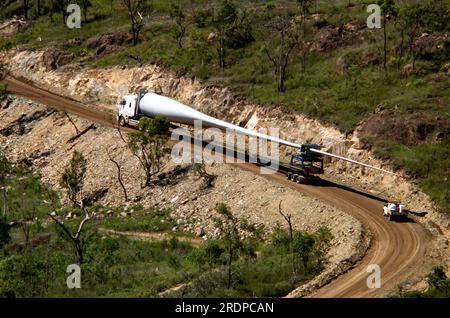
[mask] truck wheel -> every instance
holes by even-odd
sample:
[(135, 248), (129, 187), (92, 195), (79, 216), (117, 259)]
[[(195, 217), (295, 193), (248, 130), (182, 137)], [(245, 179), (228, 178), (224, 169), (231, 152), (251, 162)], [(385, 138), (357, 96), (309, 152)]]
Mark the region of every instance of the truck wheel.
[(122, 127), (126, 126), (125, 125), (125, 121), (124, 117), (120, 116), (119, 121), (119, 125)]
[(305, 178), (302, 176), (298, 176), (297, 180), (296, 180), (298, 184), (299, 184), (303, 183)]
[(296, 181), (298, 177), (298, 175), (297, 174), (293, 174), (291, 180), (295, 182), (296, 182)]
[(389, 216), (389, 221), (394, 221), (394, 217), (391, 213)]
[(287, 173), (287, 180), (291, 180), (292, 174), (293, 173)]

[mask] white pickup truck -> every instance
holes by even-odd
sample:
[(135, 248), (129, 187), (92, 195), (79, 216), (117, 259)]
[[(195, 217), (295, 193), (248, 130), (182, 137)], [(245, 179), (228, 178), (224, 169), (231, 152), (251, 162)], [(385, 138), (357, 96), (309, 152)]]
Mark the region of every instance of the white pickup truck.
[(406, 218), (408, 214), (408, 210), (406, 209), (404, 205), (395, 203), (388, 203), (387, 205), (383, 206), (383, 214), (384, 216), (388, 216), (390, 221), (392, 221), (396, 219)]

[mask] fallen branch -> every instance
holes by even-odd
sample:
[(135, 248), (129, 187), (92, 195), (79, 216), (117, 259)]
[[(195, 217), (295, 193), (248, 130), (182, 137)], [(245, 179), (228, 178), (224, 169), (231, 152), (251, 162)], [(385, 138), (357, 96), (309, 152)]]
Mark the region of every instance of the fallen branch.
[(74, 136), (67, 140), (67, 143), (70, 143), (74, 141), (85, 134), (86, 133), (90, 130), (96, 128), (94, 124), (92, 124), (90, 125), (78, 133)]

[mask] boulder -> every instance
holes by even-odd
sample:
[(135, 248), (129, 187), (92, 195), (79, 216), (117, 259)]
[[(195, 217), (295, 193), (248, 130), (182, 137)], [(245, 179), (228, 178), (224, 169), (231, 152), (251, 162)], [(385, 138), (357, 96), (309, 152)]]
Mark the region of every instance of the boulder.
[(44, 52), (42, 56), (42, 65), (46, 68), (46, 72), (47, 71), (53, 70), (57, 68), (57, 55), (55, 52), (51, 50), (48, 50)]
[(201, 227), (197, 229), (196, 234), (198, 237), (202, 237), (206, 235), (206, 233), (203, 227)]

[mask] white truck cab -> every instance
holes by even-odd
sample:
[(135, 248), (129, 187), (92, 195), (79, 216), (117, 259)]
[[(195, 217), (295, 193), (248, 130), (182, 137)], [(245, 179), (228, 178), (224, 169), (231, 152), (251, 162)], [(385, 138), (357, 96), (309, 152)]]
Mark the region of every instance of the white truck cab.
[(383, 207), (383, 215), (389, 217), (389, 220), (393, 220), (396, 218), (403, 218), (407, 216), (408, 212), (403, 204), (389, 203)]
[(130, 123), (130, 119), (137, 119), (138, 107), (138, 102), (137, 104), (138, 98), (138, 94), (133, 94), (135, 95), (125, 95), (119, 103), (117, 107), (118, 107), (118, 113), (117, 118), (120, 126), (124, 126)]
[(124, 126), (128, 125), (133, 126), (137, 126), (139, 122), (139, 118), (142, 116), (152, 116), (155, 114), (145, 111), (145, 107), (141, 107), (141, 100), (147, 93), (151, 93), (161, 95), (161, 92), (150, 90), (152, 91), (141, 91), (136, 94), (127, 95), (123, 96), (117, 106), (117, 119), (120, 126)]

